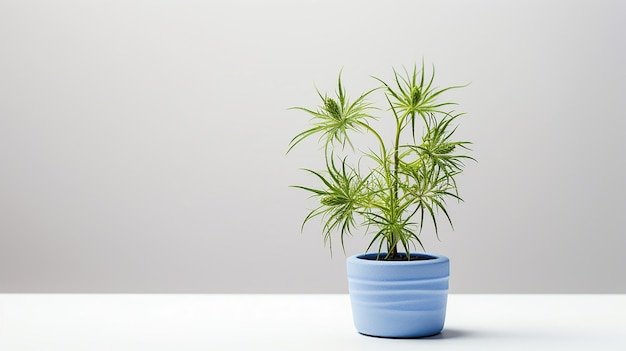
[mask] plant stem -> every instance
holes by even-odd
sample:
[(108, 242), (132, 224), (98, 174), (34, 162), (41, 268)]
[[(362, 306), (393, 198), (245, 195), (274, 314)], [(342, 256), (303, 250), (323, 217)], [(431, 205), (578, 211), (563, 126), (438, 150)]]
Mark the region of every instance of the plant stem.
[[(392, 205), (394, 209), (393, 216), (397, 218), (401, 214), (396, 214), (394, 210), (398, 208), (399, 192), (398, 177), (399, 165), (399, 148), (400, 136), (402, 129), (402, 124), (404, 120), (405, 116), (401, 118), (396, 120), (396, 132), (394, 146), (393, 172), (392, 185)], [(398, 244), (399, 238), (395, 238), (392, 242), (392, 257), (396, 256), (398, 251)]]
[(379, 142), (381, 147), (381, 151), (383, 155), (386, 155), (386, 148), (384, 142), (379, 134), (371, 127), (366, 123), (359, 121), (358, 124), (362, 126), (372, 133), (377, 138)]
[(399, 122), (397, 125), (395, 140), (394, 149), (394, 162), (393, 167), (394, 171), (393, 184), (393, 196), (394, 202), (398, 200), (398, 182), (397, 180), (398, 176), (399, 154), (399, 142), (401, 130), (401, 126)]

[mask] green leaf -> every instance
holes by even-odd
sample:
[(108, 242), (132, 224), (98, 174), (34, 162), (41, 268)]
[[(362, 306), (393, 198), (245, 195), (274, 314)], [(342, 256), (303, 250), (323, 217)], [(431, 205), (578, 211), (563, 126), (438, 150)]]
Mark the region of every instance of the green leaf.
[[(294, 107), (290, 109), (301, 111), (311, 117), (310, 126), (298, 134), (290, 141), (287, 153), (315, 134), (324, 148), (325, 170), (305, 169), (320, 186), (296, 185), (291, 187), (307, 191), (319, 204), (306, 215), (301, 228), (312, 218), (321, 218), (324, 243), (331, 247), (334, 235), (338, 235), (345, 253), (345, 238), (361, 227), (372, 237), (366, 249), (377, 248), (379, 259), (389, 259), (399, 248), (409, 253), (411, 249), (424, 248), (420, 236), (427, 222), (432, 222), (435, 235), (439, 238), (439, 217), (444, 216), (453, 229), (452, 219), (446, 205), (446, 199), (462, 200), (458, 193), (456, 177), (462, 173), (467, 160), (476, 160), (469, 155), (471, 142), (456, 140), (457, 119), (464, 114), (449, 110), (457, 103), (441, 99), (447, 92), (464, 86), (435, 87), (435, 66), (428, 74), (423, 59), (420, 67), (415, 63), (411, 71), (392, 69), (391, 85), (380, 78), (373, 77), (380, 85), (351, 100), (346, 91), (340, 70), (336, 83), (336, 90), (333, 96), (323, 94), (315, 88), (321, 102), (316, 108)], [(387, 104), (387, 110), (395, 122), (394, 134), (386, 140), (375, 125), (372, 111), (379, 110), (369, 100), (370, 95), (380, 90)], [(352, 144), (351, 135), (365, 131), (379, 144), (379, 151), (374, 151), (369, 146), (358, 150)], [(350, 164), (350, 159), (359, 159), (355, 167)], [(350, 150), (358, 157), (347, 155)], [(365, 161), (366, 168), (361, 166), (361, 160)], [(380, 255), (386, 247), (387, 255)]]

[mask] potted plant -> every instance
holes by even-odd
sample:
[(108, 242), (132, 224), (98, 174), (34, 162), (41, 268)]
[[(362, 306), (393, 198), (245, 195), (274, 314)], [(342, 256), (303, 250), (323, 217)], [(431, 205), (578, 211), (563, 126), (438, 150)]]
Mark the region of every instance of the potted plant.
[[(324, 170), (304, 169), (319, 181), (319, 186), (293, 186), (311, 193), (319, 203), (305, 218), (302, 226), (315, 217), (322, 218), (324, 241), (332, 247), (332, 235), (338, 234), (341, 242), (358, 227), (373, 237), (364, 253), (347, 258), (348, 284), (356, 329), (362, 334), (383, 337), (418, 337), (438, 334), (443, 328), (448, 293), (449, 259), (441, 255), (414, 252), (418, 247), (424, 250), (420, 236), (426, 222), (431, 222), (438, 238), (438, 217), (442, 216), (453, 225), (445, 204), (447, 199), (460, 200), (455, 179), (463, 170), (470, 142), (453, 140), (457, 119), (464, 114), (452, 111), (453, 102), (439, 101), (445, 92), (462, 86), (434, 87), (434, 66), (431, 74), (426, 74), (423, 62), (420, 70), (415, 64), (412, 70), (393, 71), (393, 79), (390, 84), (379, 78), (373, 77), (379, 86), (365, 92), (353, 100), (348, 97), (342, 82), (340, 72), (334, 97), (318, 92), (322, 103), (316, 108), (293, 107), (312, 116), (311, 126), (291, 139), (288, 152), (307, 138), (317, 136), (322, 146), (326, 166)], [(373, 143), (367, 148), (356, 149), (352, 141), (353, 132), (371, 135)], [(379, 111), (370, 99), (381, 90), (387, 108)], [(389, 139), (373, 125), (375, 121), (391, 123)], [(388, 116), (381, 120), (373, 113), (385, 111)]]

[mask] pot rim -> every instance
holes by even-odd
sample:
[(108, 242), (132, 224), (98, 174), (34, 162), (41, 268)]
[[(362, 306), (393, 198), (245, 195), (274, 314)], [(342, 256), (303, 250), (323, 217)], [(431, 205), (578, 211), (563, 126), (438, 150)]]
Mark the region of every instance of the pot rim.
[[(361, 257), (368, 256), (375, 256), (379, 254), (379, 253), (361, 253), (348, 257), (347, 261), (351, 263), (363, 265), (372, 265), (370, 266), (379, 265), (403, 266), (408, 265), (427, 265), (446, 262), (446, 261), (450, 261), (448, 257), (442, 255), (424, 252), (412, 252), (409, 254), (423, 256), (431, 257), (434, 259), (422, 260), (391, 261), (361, 259)], [(385, 251), (380, 253), (381, 256), (386, 255)]]

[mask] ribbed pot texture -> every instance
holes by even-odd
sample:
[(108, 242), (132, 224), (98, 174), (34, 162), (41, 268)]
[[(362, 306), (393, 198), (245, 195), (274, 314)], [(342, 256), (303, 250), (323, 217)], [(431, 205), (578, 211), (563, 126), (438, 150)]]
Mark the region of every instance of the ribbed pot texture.
[(449, 258), (440, 255), (420, 253), (416, 255), (432, 257), (432, 260), (386, 261), (369, 260), (361, 257), (376, 257), (377, 254), (363, 254), (351, 256), (347, 260), (347, 272), (354, 323), (357, 331), (365, 335), (394, 338), (413, 338), (434, 335), (441, 332), (444, 325), (447, 301), (449, 277)]

